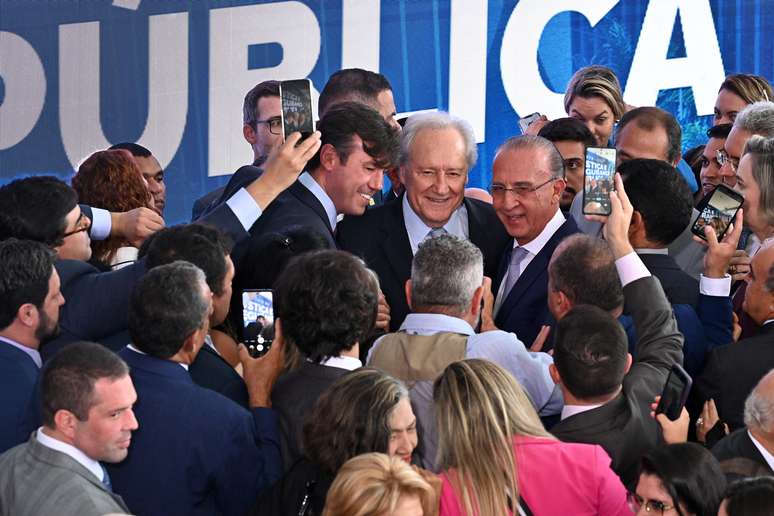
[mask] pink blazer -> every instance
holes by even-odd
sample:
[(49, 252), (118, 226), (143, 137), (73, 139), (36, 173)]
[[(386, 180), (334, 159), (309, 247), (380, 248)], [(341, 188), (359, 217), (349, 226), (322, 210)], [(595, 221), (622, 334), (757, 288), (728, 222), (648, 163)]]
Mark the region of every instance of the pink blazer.
[[(514, 441), (520, 495), (526, 502), (535, 516), (571, 515), (576, 516), (607, 515), (631, 515), (626, 499), (626, 491), (619, 478), (610, 468), (611, 459), (599, 445), (569, 443), (543, 438), (517, 436)], [(446, 472), (440, 474), (443, 482), (440, 503), (440, 516), (464, 516), (464, 512), (459, 499), (453, 489)]]

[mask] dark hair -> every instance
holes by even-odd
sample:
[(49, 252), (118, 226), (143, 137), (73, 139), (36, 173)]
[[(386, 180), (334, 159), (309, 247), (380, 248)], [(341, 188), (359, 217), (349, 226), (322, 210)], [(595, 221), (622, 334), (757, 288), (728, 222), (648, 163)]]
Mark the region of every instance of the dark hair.
[(582, 143), (585, 147), (596, 147), (596, 140), (594, 136), (585, 124), (576, 118), (570, 117), (566, 117), (550, 121), (540, 129), (538, 135), (552, 142), (571, 141)]
[(623, 291), (612, 253), (604, 240), (580, 234), (565, 238), (554, 252), (549, 263), (548, 270), (551, 287), (554, 292), (563, 292), (575, 305), (586, 304), (596, 306), (608, 312), (624, 305)]
[(677, 512), (682, 515), (680, 504), (689, 512), (698, 516), (716, 516), (726, 484), (726, 480), (716, 459), (707, 449), (697, 443), (681, 443), (656, 447), (641, 458), (640, 474), (657, 475), (665, 489), (673, 499)]
[(733, 123), (728, 123), (724, 124), (719, 124), (711, 127), (706, 133), (708, 138), (717, 138), (726, 139), (730, 133), (733, 126)]
[(768, 476), (761, 476), (761, 477), (742, 479), (735, 482), (728, 486), (723, 498), (726, 502), (726, 513), (730, 516), (769, 516), (774, 513), (774, 477)]
[(318, 363), (328, 357), (337, 356), (343, 351), (351, 349), (356, 343), (362, 343), (375, 324), (378, 304), (378, 283), (374, 273), (368, 270), (360, 259), (344, 251), (322, 250), (304, 254), (292, 260), (278, 279), (275, 286), (276, 292), (275, 302), (276, 316), (281, 318), (283, 335), (298, 347), (307, 358)]
[(77, 195), (71, 187), (53, 176), (34, 176), (15, 180), (0, 188), (0, 241), (11, 237), (41, 242), (51, 247), (56, 247), (62, 245), (67, 226), (66, 217), (77, 205)]
[[(334, 147), (342, 163), (346, 163), (349, 155), (354, 149), (354, 135), (359, 136), (363, 143), (363, 150), (377, 162), (377, 166), (385, 169), (390, 168), (398, 163), (399, 148), (399, 136), (397, 131), (375, 110), (363, 104), (355, 102), (342, 102), (331, 108), (321, 119), (318, 124), (318, 130), (322, 133), (321, 142), (323, 146), (329, 144)], [(320, 150), (308, 161), (307, 170), (314, 170), (320, 166)]]
[(0, 242), (0, 298), (0, 330), (7, 328), (16, 318), (20, 307), (30, 302), (40, 310), (48, 293), (50, 280), (53, 273), (56, 256), (52, 250), (39, 242), (19, 240), (12, 238)]
[(647, 240), (665, 247), (672, 243), (684, 230), (690, 222), (693, 208), (692, 195), (690, 188), (680, 173), (673, 167), (664, 161), (652, 159), (632, 159), (621, 164), (618, 169), (623, 179), (627, 195), (635, 211), (639, 212), (643, 219)]
[(145, 147), (136, 143), (130, 142), (122, 142), (111, 146), (108, 150), (125, 150), (131, 153), (135, 157), (143, 157), (141, 158), (149, 157), (152, 155), (151, 151)]
[(342, 377), (335, 382), (320, 396), (303, 428), (303, 443), (306, 456), (316, 465), (326, 473), (334, 475), (343, 464), (352, 457), (365, 453), (374, 452), (387, 453), (391, 432), (389, 422), (390, 415), (400, 400), (408, 397), (408, 392), (401, 382), (381, 371), (374, 368), (360, 368)]
[(673, 164), (681, 152), (681, 139), (682, 131), (680, 125), (674, 116), (668, 112), (657, 107), (648, 106), (633, 109), (625, 113), (620, 120), (617, 130), (617, 134), (620, 134), (624, 127), (631, 122), (635, 122), (638, 127), (647, 131), (652, 131), (657, 128), (661, 128), (666, 132), (668, 146), (665, 150), (666, 161)]
[(387, 78), (382, 74), (356, 68), (340, 70), (331, 75), (319, 96), (318, 107), (319, 118), (322, 118), (333, 105), (346, 101), (356, 101), (374, 107), (378, 104), (377, 98), (380, 93), (386, 90), (393, 90)]
[(597, 400), (614, 393), (621, 386), (625, 373), (628, 346), (627, 337), (620, 323), (609, 313), (595, 306), (587, 305), (576, 305), (557, 324), (555, 332), (554, 362), (565, 386), (572, 395), (583, 400)]
[(117, 380), (129, 375), (129, 368), (119, 356), (100, 344), (89, 342), (77, 342), (66, 347), (57, 353), (44, 365), (41, 375), (40, 390), (43, 424), (50, 428), (55, 428), (55, 415), (60, 410), (66, 410), (72, 413), (81, 421), (88, 421), (89, 411), (94, 404), (94, 384), (102, 378)]
[(258, 105), (260, 98), (272, 96), (280, 97), (279, 86), (279, 82), (275, 80), (268, 80), (257, 84), (245, 95), (243, 106), (243, 123), (256, 129), (256, 122), (260, 117), (258, 110)]
[(218, 296), (223, 293), (223, 285), (227, 270), (226, 255), (230, 254), (232, 246), (230, 240), (223, 232), (211, 226), (196, 223), (165, 228), (155, 234), (151, 243), (147, 249), (147, 258), (146, 265), (148, 269), (180, 260), (186, 261), (198, 267), (204, 272), (207, 284), (214, 295)]
[(206, 280), (203, 272), (197, 267), (185, 261), (177, 261), (172, 263), (156, 267), (147, 272), (134, 287), (130, 299), (128, 317), (128, 329), (133, 344), (142, 351), (157, 358), (169, 358), (178, 352), (186, 339), (194, 332), (203, 327), (209, 316), (210, 300), (204, 297), (201, 286)]

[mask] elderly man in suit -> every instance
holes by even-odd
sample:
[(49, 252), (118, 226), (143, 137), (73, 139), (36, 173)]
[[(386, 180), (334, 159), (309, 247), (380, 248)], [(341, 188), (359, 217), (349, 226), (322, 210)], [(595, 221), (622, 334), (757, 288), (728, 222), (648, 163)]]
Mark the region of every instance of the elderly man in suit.
[(477, 151), (474, 134), (468, 123), (443, 111), (411, 116), (406, 123), (401, 140), (400, 175), (405, 191), (399, 199), (368, 211), (361, 217), (346, 217), (340, 225), (337, 237), (342, 248), (362, 257), (370, 268), (377, 273), (383, 293), (390, 308), (390, 331), (397, 331), (409, 311), (404, 288), (406, 281), (410, 278), (412, 259), (420, 243), (427, 238), (442, 234), (449, 234), (472, 241), (484, 254), (484, 273), (491, 277), (496, 272), (497, 261), (507, 242), (507, 235), (490, 205), (482, 201), (466, 198), (465, 191), (469, 169), (476, 163)]
[(137, 398), (126, 363), (113, 353), (98, 344), (77, 342), (48, 362), (42, 373), (41, 389), (43, 425), (26, 442), (0, 456), (0, 515), (33, 516), (55, 514), (70, 514), (84, 516), (100, 516), (108, 513), (129, 512), (121, 497), (112, 492), (110, 478), (102, 464), (120, 462), (127, 456), (132, 433), (139, 426), (132, 409)]
[(563, 158), (554, 145), (544, 138), (535, 136), (522, 136), (509, 139), (499, 147), (494, 161), (491, 191), (495, 211), (512, 239), (501, 259), (493, 290), (496, 294), (494, 309), (496, 326), (500, 329), (515, 333), (523, 343), (530, 344), (535, 340), (543, 325), (552, 325), (554, 321), (547, 307), (548, 262), (555, 248), (567, 236), (577, 232), (577, 226), (572, 218), (565, 219), (560, 209), (560, 202), (565, 186)]
[(36, 425), (35, 391), (41, 365), (40, 344), (58, 333), (59, 309), (65, 301), (60, 291), (60, 279), (54, 267), (55, 254), (42, 243), (9, 239), (0, 243), (0, 340), (0, 453), (25, 441)]

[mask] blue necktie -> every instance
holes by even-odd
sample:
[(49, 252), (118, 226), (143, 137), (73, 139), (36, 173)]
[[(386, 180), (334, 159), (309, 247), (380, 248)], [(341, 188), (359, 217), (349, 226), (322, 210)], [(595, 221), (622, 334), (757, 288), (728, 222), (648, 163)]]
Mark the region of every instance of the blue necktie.
[(100, 465), (103, 471), (103, 477), (102, 482), (105, 487), (108, 491), (112, 492), (112, 483), (110, 479), (109, 475), (105, 467), (100, 463)]
[(503, 302), (510, 292), (520, 275), (520, 264), (530, 253), (522, 247), (516, 247), (512, 250), (510, 264), (508, 270), (502, 298)]
[(429, 239), (436, 238), (440, 236), (448, 234), (448, 232), (442, 227), (440, 228), (434, 228), (429, 231), (425, 238), (425, 239)]

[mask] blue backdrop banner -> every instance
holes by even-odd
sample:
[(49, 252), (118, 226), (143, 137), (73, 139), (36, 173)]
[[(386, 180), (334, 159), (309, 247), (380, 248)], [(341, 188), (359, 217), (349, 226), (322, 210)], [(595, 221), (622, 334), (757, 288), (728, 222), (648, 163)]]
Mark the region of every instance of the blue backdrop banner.
[(774, 26), (772, 0), (325, 0), (258, 2), (254, 1), (106, 0), (0, 0), (0, 182), (31, 174), (54, 174), (66, 180), (89, 153), (120, 141), (136, 141), (151, 149), (167, 172), (167, 223), (188, 221), (193, 200), (226, 182), (229, 174), (252, 159), (251, 149), (242, 137), (241, 106), (245, 92), (261, 80), (309, 77), (318, 92), (332, 72), (345, 67), (360, 67), (384, 73), (391, 80), (399, 113), (443, 108), (470, 121), (479, 142), (479, 162), (470, 173), (470, 186), (488, 186), (494, 150), (505, 138), (519, 133), (517, 118), (538, 111), (552, 117), (563, 116), (562, 92), (575, 69), (593, 63), (611, 66), (620, 78), (628, 104), (661, 106), (675, 114), (684, 128), (683, 149), (702, 143), (719, 85), (727, 73), (744, 72), (773, 77), (774, 36), (764, 28)]

